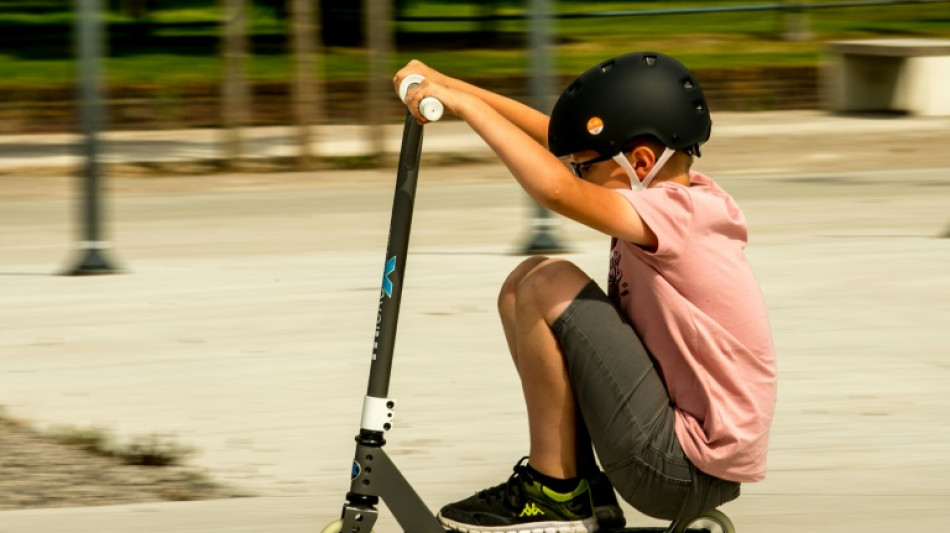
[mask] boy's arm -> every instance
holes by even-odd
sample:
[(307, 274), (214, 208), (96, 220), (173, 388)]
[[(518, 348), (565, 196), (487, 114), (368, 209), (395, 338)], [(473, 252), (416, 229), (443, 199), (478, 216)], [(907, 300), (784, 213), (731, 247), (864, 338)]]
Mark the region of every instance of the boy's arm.
[(427, 66), (420, 61), (412, 60), (396, 74), (393, 80), (394, 86), (397, 90), (402, 79), (409, 75), (414, 73), (423, 75), (427, 79), (451, 89), (471, 95), (481, 100), (541, 145), (547, 148), (547, 138), (549, 118), (545, 114), (515, 100), (481, 88), (459, 79), (453, 78)]
[(657, 236), (645, 224), (633, 206), (621, 195), (610, 189), (575, 177), (564, 164), (520, 126), (503, 115), (486, 101), (473, 94), (443, 86), (428, 79), (411, 91), (407, 98), (407, 106), (416, 117), (424, 121), (418, 110), (419, 101), (429, 96), (439, 99), (447, 111), (460, 117), (482, 138), (499, 157), (526, 192), (542, 206), (611, 236), (650, 248), (656, 248)]

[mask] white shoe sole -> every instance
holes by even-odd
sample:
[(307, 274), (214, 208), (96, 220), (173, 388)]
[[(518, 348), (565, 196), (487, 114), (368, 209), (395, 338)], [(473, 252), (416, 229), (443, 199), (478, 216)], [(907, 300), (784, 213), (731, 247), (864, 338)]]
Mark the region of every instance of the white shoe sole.
[(448, 519), (439, 514), (438, 519), (445, 527), (463, 533), (596, 533), (598, 528), (596, 516), (578, 521), (561, 521), (537, 522), (499, 526), (487, 526), (464, 524)]

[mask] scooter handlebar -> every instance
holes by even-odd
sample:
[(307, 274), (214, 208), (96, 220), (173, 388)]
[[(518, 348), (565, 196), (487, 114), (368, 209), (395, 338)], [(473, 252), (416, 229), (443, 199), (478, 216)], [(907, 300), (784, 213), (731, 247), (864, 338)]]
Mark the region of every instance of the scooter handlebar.
[[(437, 121), (442, 117), (444, 110), (443, 104), (437, 99), (433, 97), (427, 97), (422, 99), (419, 105), (419, 109), (422, 115), (429, 121)], [(405, 77), (400, 84), (399, 93), (401, 99), (405, 104), (408, 91), (413, 87), (420, 84), (425, 78), (421, 75), (417, 74), (412, 74)]]

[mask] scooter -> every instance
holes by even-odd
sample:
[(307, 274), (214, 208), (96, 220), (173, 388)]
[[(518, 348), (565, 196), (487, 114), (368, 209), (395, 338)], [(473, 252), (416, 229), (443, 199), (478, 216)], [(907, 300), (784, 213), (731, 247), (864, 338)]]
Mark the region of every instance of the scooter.
[[(382, 498), (405, 533), (448, 533), (384, 450), (386, 432), (391, 431), (394, 415), (395, 401), (388, 396), (394, 346), (418, 176), (424, 127), (408, 112), (404, 125), (396, 179), (388, 243), (385, 257), (367, 393), (364, 399), (361, 422), (351, 474), (350, 490), (346, 495), (341, 517), (327, 525), (320, 533), (371, 533), (378, 516), (377, 505)], [(689, 532), (736, 533), (733, 525), (727, 516), (717, 509), (692, 518), (675, 522), (667, 528), (630, 528), (606, 533), (685, 533)], [(420, 110), (428, 120), (435, 121), (442, 117), (443, 105), (433, 97), (420, 101)], [(418, 75), (410, 75), (400, 85), (400, 95), (404, 103), (408, 89), (424, 80)]]

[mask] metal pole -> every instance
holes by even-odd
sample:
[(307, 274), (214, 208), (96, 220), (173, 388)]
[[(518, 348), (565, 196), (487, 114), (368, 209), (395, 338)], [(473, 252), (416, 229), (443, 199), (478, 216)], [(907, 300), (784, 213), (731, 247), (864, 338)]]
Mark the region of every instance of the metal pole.
[[(532, 106), (544, 113), (549, 113), (551, 81), (551, 58), (553, 47), (549, 0), (530, 0), (531, 20), (530, 43), (531, 70), (530, 89)], [(555, 219), (549, 211), (538, 204), (534, 203), (535, 213), (531, 221), (532, 233), (523, 250), (525, 254), (536, 254), (564, 252), (566, 249), (554, 232), (556, 225)]]
[(78, 38), (79, 113), (83, 137), (82, 148), (84, 159), (82, 177), (83, 234), (79, 244), (80, 260), (66, 274), (73, 275), (107, 274), (117, 270), (108, 259), (105, 251), (111, 246), (102, 236), (101, 192), (100, 169), (98, 160), (99, 148), (98, 132), (100, 128), (100, 77), (103, 48), (102, 9), (101, 0), (78, 0), (76, 16), (76, 31)]

